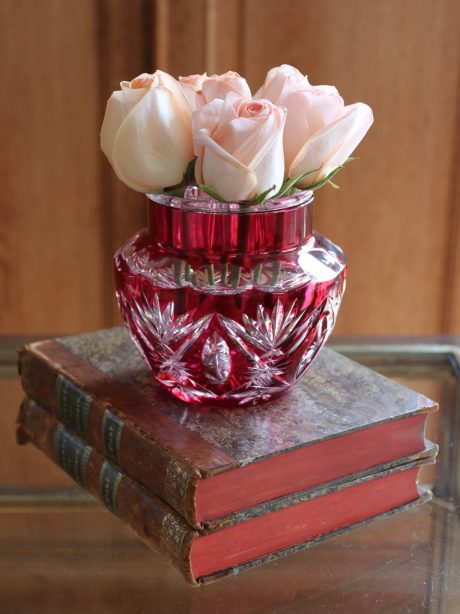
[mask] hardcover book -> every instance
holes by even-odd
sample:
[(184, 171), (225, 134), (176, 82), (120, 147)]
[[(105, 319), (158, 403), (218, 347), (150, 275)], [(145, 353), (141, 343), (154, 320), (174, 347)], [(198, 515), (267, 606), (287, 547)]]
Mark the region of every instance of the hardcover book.
[(382, 465), (425, 450), (424, 427), (427, 413), (437, 409), (436, 403), (326, 348), (319, 355), (305, 377), (289, 394), (269, 404), (249, 408), (193, 407), (172, 399), (162, 392), (123, 327), (34, 343), (19, 350), (19, 367), (25, 392), (73, 432), (153, 493), (157, 494), (198, 530), (215, 527), (219, 519), (257, 505), (362, 471), (371, 473)]
[(134, 529), (148, 545), (168, 556), (189, 582), (195, 585), (233, 574), (311, 546), (328, 537), (408, 508), (428, 499), (431, 494), (417, 486), (417, 475), (421, 464), (434, 461), (437, 447), (432, 445), (420, 452), (380, 467), (372, 473), (355, 476), (346, 480), (338, 480), (298, 492), (246, 510), (244, 514), (227, 518), (225, 524), (197, 531), (188, 525), (182, 517), (166, 503), (125, 474), (33, 401), (27, 399), (22, 405), (18, 423), (18, 443), (31, 442), (71, 475), (78, 484), (87, 489), (102, 501), (106, 507)]

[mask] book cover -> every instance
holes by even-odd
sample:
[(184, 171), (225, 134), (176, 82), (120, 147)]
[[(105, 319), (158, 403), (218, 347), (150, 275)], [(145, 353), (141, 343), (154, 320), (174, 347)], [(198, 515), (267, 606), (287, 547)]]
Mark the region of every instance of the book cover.
[(224, 577), (313, 545), (326, 538), (375, 519), (384, 517), (428, 499), (430, 494), (417, 486), (417, 476), (420, 465), (434, 461), (437, 446), (431, 446), (422, 452), (401, 460), (398, 465), (347, 481), (338, 481), (291, 495), (270, 503), (270, 507), (258, 506), (245, 511), (244, 516), (234, 517), (228, 526), (198, 531), (189, 526), (179, 514), (159, 498), (126, 475), (32, 400), (25, 400), (21, 408), (18, 424), (18, 442), (33, 444), (59, 465), (81, 486), (100, 499), (108, 509), (131, 527), (150, 547), (165, 554), (182, 573), (188, 582), (194, 585)]
[(70, 429), (120, 467), (126, 473), (166, 501), (198, 530), (217, 519), (258, 504), (422, 451), (425, 447), (424, 428), (427, 413), (437, 409), (436, 403), (326, 348), (319, 355), (307, 374), (289, 394), (270, 404), (248, 408), (190, 407), (167, 396), (155, 383), (154, 378), (122, 327), (34, 343), (19, 350), (19, 367), (25, 392)]

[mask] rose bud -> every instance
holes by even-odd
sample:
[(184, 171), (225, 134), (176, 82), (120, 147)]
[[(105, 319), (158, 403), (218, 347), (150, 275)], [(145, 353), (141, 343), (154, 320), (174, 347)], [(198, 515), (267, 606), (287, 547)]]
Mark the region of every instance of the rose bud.
[(193, 113), (192, 122), (197, 160), (195, 171), (198, 183), (211, 187), (227, 201), (251, 200), (272, 187), (274, 195), (282, 185), (284, 174), (283, 134), (286, 113), (284, 109), (277, 106), (266, 100), (255, 101), (243, 98), (232, 92), (226, 95), (225, 100), (215, 99)]
[(152, 74), (143, 74), (129, 82), (125, 81), (120, 84), (122, 90), (114, 91), (108, 101), (101, 131), (101, 147), (115, 171), (119, 179), (135, 190), (142, 192), (157, 191), (176, 184), (182, 180), (186, 168), (193, 155), (190, 106), (179, 83), (167, 73), (158, 70)]
[(283, 65), (268, 72), (264, 85), (256, 93), (255, 98), (266, 98), (278, 105), (284, 106), (287, 110), (287, 116), (284, 137), (284, 146), (286, 170), (287, 176), (292, 178), (304, 173), (310, 173), (298, 182), (298, 187), (307, 187), (321, 180), (336, 168), (344, 163), (366, 134), (373, 121), (372, 109), (362, 102), (346, 106), (342, 98), (335, 87), (326, 85), (312, 86), (308, 81), (307, 77), (291, 66)]
[(215, 75), (208, 77), (206, 73), (202, 74), (191, 75), (184, 77), (179, 77), (180, 82), (193, 110), (198, 108), (211, 101), (215, 98), (224, 99), (229, 92), (233, 92), (244, 98), (251, 98), (251, 92), (246, 80), (237, 73), (233, 71), (229, 71), (221, 75)]

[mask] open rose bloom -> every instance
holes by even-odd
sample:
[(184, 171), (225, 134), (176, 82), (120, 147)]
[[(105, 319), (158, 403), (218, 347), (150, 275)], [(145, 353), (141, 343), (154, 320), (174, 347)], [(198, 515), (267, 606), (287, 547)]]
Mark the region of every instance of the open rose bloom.
[(265, 100), (252, 101), (231, 93), (226, 96), (224, 100), (215, 99), (194, 113), (192, 122), (197, 160), (196, 177), (198, 183), (212, 186), (227, 201), (251, 200), (273, 186), (273, 193), (279, 190), (283, 182), (284, 174), (283, 135), (286, 113), (284, 108), (276, 106)]
[[(120, 90), (113, 93), (108, 102), (101, 133), (101, 146), (118, 177), (133, 189), (146, 193), (174, 189), (174, 193), (192, 183), (198, 184), (218, 199), (226, 201), (253, 201), (262, 195), (268, 198), (287, 194), (282, 185), (291, 178), (289, 194), (298, 188), (314, 188), (345, 163), (371, 126), (373, 117), (370, 107), (363, 103), (346, 105), (334, 86), (314, 86), (295, 68), (284, 65), (270, 70), (263, 85), (253, 97), (245, 79), (235, 72), (209, 76), (205, 73), (181, 77), (177, 80), (162, 71), (141, 75), (129, 82), (122, 82)], [(194, 175), (185, 176), (191, 160), (195, 160)]]
[(147, 193), (148, 225), (122, 244), (114, 258), (115, 281), (119, 307), (127, 329), (160, 386), (187, 403), (235, 406), (255, 404), (277, 398), (298, 382), (321, 349), (334, 326), (346, 284), (346, 259), (341, 249), (312, 228), (313, 191), (329, 183), (365, 135), (373, 120), (371, 108), (362, 103), (346, 105), (334, 86), (314, 86), (294, 67), (283, 66), (270, 70), (261, 88), (253, 95), (244, 77), (230, 71), (221, 75), (197, 74), (175, 78), (161, 71), (140, 76), (122, 85), (109, 99), (101, 133), (101, 146), (118, 177), (133, 189)]

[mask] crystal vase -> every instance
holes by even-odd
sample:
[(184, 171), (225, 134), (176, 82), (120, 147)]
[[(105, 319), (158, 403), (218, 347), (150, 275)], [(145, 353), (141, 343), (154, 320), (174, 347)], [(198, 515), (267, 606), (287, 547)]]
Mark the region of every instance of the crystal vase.
[(243, 405), (268, 401), (285, 392), (302, 377), (333, 329), (345, 287), (346, 263), (343, 252), (329, 240), (312, 230), (313, 193), (307, 191), (257, 205), (217, 202), (195, 188), (189, 188), (184, 198), (161, 195), (148, 195), (148, 226), (126, 242), (114, 256), (116, 291), (122, 317), (134, 342), (150, 367), (158, 383), (184, 402)]

